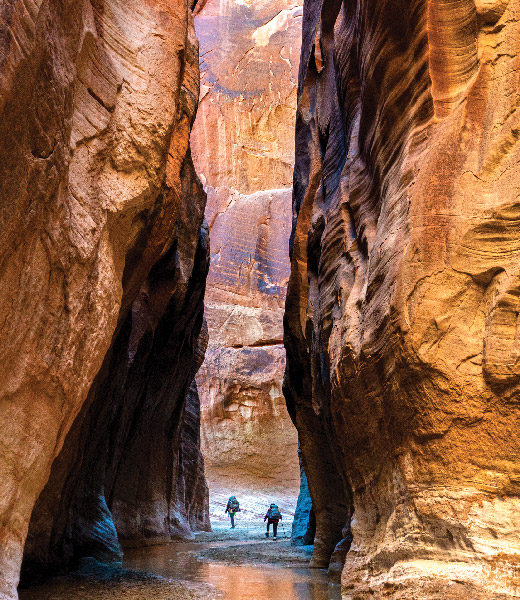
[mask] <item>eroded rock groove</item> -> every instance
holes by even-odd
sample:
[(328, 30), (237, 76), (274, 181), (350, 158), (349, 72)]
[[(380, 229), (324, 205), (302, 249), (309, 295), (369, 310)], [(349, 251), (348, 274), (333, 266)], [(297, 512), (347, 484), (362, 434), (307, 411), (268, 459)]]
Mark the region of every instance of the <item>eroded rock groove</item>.
[(518, 116), (518, 2), (429, 1), (339, 2), (305, 2), (298, 96), (290, 281), (287, 294), (285, 340), (288, 361), (284, 388), (290, 409), (294, 411), (317, 522), (315, 562), (326, 566), (337, 542), (332, 563), (345, 560), (342, 581), (344, 598), (514, 598), (520, 593), (517, 480), (519, 450), (517, 402), (519, 387), (516, 349), (518, 300), (517, 233), (518, 146), (516, 133)]
[(28, 529), (24, 574), (30, 580), (66, 567), (85, 554), (111, 560), (119, 558), (122, 544), (207, 527), (207, 495), (198, 445), (198, 398), (191, 384), (205, 348), (202, 307), (209, 248), (203, 217), (206, 196), (190, 162), (189, 137), (199, 98), (198, 46), (189, 5), (184, 2), (131, 2), (116, 0), (35, 1), (7, 0), (0, 7), (0, 326), (1, 330), (0, 447), (0, 598), (14, 599)]

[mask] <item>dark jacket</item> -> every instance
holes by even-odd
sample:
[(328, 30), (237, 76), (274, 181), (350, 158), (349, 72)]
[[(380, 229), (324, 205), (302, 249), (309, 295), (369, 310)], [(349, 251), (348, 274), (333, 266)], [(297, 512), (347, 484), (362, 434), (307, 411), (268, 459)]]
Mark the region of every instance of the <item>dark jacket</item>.
[(225, 512), (225, 513), (229, 512), (230, 513), (235, 513), (240, 511), (240, 507), (238, 510), (231, 510), (230, 505), (231, 503), (229, 499), (227, 505)]

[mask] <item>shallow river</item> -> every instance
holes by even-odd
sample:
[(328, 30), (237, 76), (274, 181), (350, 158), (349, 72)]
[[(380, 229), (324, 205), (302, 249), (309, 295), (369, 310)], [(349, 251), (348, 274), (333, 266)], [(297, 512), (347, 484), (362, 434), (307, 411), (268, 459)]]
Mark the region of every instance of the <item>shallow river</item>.
[(161, 546), (156, 546), (135, 550), (128, 550), (125, 554), (124, 567), (146, 571), (169, 578), (208, 583), (214, 586), (223, 593), (226, 600), (340, 600), (339, 586), (328, 585), (326, 571), (299, 567), (292, 567), (261, 564), (256, 565), (252, 564), (230, 565), (223, 562), (198, 559), (197, 554), (204, 549), (219, 547), (220, 543), (177, 543)]

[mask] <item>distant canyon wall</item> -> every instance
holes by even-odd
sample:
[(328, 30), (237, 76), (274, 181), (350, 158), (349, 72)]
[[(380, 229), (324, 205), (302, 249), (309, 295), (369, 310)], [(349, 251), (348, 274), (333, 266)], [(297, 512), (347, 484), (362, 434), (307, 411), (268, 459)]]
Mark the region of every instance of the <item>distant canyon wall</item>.
[(205, 362), (197, 377), (202, 406), (202, 438), (207, 475), (212, 493), (212, 507), (222, 516), (229, 493), (237, 493), (249, 509), (240, 516), (257, 516), (273, 498), (292, 511), (298, 491), (297, 435), (286, 411), (282, 390), (285, 355), (283, 347), (283, 308), (289, 272), (288, 248), (291, 218), (292, 173), (294, 164), (294, 122), (296, 110), (296, 77), (301, 38), (301, 5), (295, 0), (230, 2), (208, 0), (199, 4), (195, 12), (195, 25), (200, 44), (201, 70), (201, 93), (199, 109), (191, 140), (195, 165), (208, 195), (206, 215), (211, 234), (212, 248), (206, 300), (206, 314), (209, 330), (209, 346)]
[(384, 2), (309, 0), (304, 5), (303, 40), (299, 77), (291, 275), (287, 295), (285, 341), (288, 362), (284, 390), (296, 420), (317, 526), (314, 565), (345, 563), (342, 578), (343, 598), (435, 599), (506, 599), (520, 596), (520, 476), (519, 345), (520, 284), (518, 258), (520, 246), (519, 161), (520, 1), (388, 0)]
[(25, 561), (28, 577), (39, 576), (46, 568), (63, 567), (84, 554), (118, 558), (121, 542), (188, 532), (195, 527), (207, 527), (207, 496), (198, 446), (198, 399), (190, 384), (207, 342), (202, 330), (202, 302), (209, 249), (203, 218), (205, 195), (192, 167), (188, 138), (199, 98), (198, 48), (189, 4), (177, 1), (69, 0), (6, 1), (0, 4), (0, 328), (0, 598), (15, 598), (25, 539), (31, 522)]

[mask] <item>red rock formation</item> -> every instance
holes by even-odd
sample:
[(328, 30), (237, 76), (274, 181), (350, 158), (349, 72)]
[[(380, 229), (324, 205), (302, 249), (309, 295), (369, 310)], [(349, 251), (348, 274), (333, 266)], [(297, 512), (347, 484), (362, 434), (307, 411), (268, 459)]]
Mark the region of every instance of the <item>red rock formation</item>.
[(294, 511), (299, 482), (297, 458), (297, 433), (287, 413), (281, 387), (285, 362), (285, 353), (282, 343), (283, 304), (288, 266), (289, 197), (286, 191), (237, 196), (230, 206), (215, 218), (213, 204), (208, 205), (206, 215), (214, 225), (211, 230), (213, 253), (209, 275), (206, 308), (210, 340), (205, 362), (197, 376), (202, 408), (202, 444), (214, 515), (222, 517), (228, 496), (233, 492), (241, 498), (246, 507), (240, 517), (258, 517), (275, 497), (286, 511)]
[(63, 570), (85, 555), (105, 561), (121, 559), (120, 543), (124, 546), (169, 540), (173, 537), (190, 535), (193, 529), (208, 529), (208, 494), (199, 447), (199, 404), (195, 386), (187, 393), (196, 371), (202, 362), (207, 341), (207, 332), (198, 339), (203, 317), (203, 296), (209, 256), (206, 230), (194, 231), (192, 224), (203, 220), (204, 194), (188, 159), (182, 174), (184, 197), (188, 198), (193, 185), (200, 197), (192, 196), (193, 203), (183, 203), (177, 219), (176, 234), (170, 249), (153, 267), (117, 337), (85, 405), (66, 439), (62, 452), (56, 460), (50, 478), (33, 511), (25, 552), (22, 574), (24, 583), (31, 582), (49, 572)]
[(285, 392), (296, 417), (317, 523), (315, 562), (326, 564), (336, 542), (345, 537), (344, 553), (352, 526), (353, 542), (342, 573), (343, 598), (512, 598), (520, 595), (519, 462), (517, 319), (519, 311), (517, 252), (519, 245), (518, 164), (519, 14), (520, 2), (425, 1), (341, 2), (306, 2), (299, 83), (294, 204), (295, 215), (291, 273), (286, 309), (288, 364)]
[(210, 0), (197, 7), (195, 24), (201, 47), (201, 101), (192, 137), (194, 163), (208, 193), (207, 219), (211, 230), (212, 254), (205, 308), (211, 338), (206, 361), (197, 378), (202, 405), (202, 440), (214, 514), (222, 517), (227, 498), (232, 492), (240, 497), (245, 508), (241, 518), (260, 514), (275, 496), (286, 510), (293, 510), (298, 488), (297, 437), (286, 411), (281, 389), (285, 358), (282, 343), (283, 306), (289, 273), (288, 244), (290, 231), (292, 170), (294, 161), (294, 118), (296, 107), (296, 72), (300, 41), (301, 6), (294, 0), (226, 3)]
[[(100, 0), (40, 0), (31, 3), (9, 0), (0, 4), (0, 328), (0, 598), (14, 598), (22, 552), (33, 506), (50, 475), (52, 462), (59, 453), (78, 414), (81, 420), (71, 433), (81, 437), (102, 413), (87, 411), (102, 404), (100, 397), (112, 367), (123, 368), (125, 358), (146, 357), (171, 360), (180, 352), (178, 367), (186, 380), (177, 382), (175, 404), (158, 413), (182, 418), (182, 388), (189, 386), (200, 314), (205, 259), (203, 248), (198, 242), (204, 199), (187, 154), (189, 135), (198, 97), (197, 49), (189, 7), (183, 2)], [(83, 523), (76, 522), (75, 544), (86, 533), (114, 541), (104, 496), (99, 496)], [(153, 436), (150, 397), (143, 391), (144, 409), (141, 429), (133, 427), (113, 464), (134, 458), (135, 435), (143, 435), (147, 445)], [(131, 501), (127, 486), (136, 484), (129, 473), (124, 483), (121, 474), (112, 473), (112, 496), (108, 503), (114, 506), (118, 497)], [(161, 328), (179, 314), (190, 324), (184, 333)], [(169, 451), (176, 453), (181, 429), (172, 424)], [(144, 361), (140, 382), (149, 386), (152, 373)], [(164, 406), (171, 375), (156, 399)], [(100, 481), (98, 473), (90, 472), (80, 485)], [(164, 490), (171, 493), (171, 482), (183, 480), (181, 472), (172, 475)], [(96, 454), (88, 444), (79, 450), (86, 459)], [(186, 352), (168, 347), (184, 338)], [(155, 375), (169, 370), (166, 364), (155, 364)], [(89, 531), (89, 521), (101, 523), (101, 530)], [(198, 268), (193, 262), (197, 246), (201, 246)], [(92, 443), (108, 442), (99, 432)], [(110, 394), (120, 403), (126, 393)], [(66, 482), (78, 475), (64, 472)], [(194, 300), (188, 312), (183, 302)], [(151, 458), (143, 451), (142, 465)], [(121, 432), (130, 426), (120, 421)], [(91, 385), (103, 366), (95, 387)]]

